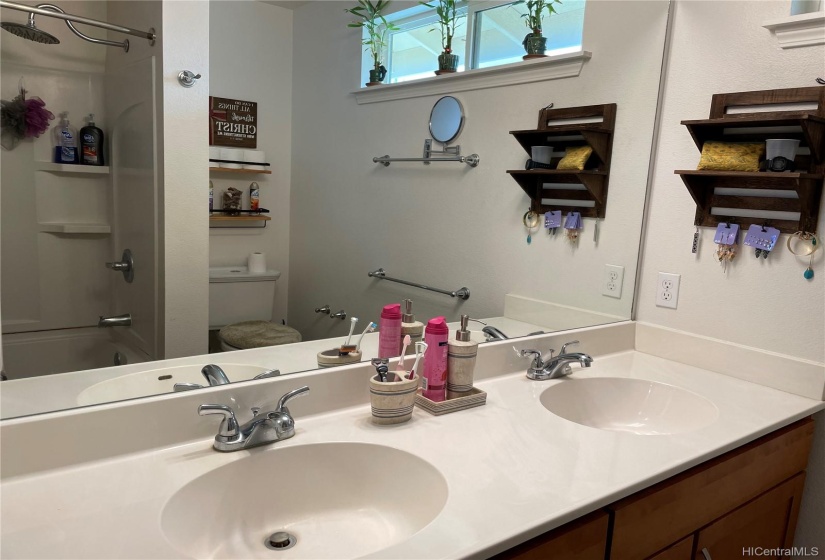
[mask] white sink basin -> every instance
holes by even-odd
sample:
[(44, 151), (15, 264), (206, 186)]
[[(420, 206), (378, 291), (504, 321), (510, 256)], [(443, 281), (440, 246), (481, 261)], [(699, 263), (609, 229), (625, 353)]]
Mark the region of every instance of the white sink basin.
[[(353, 558), (372, 553), (407, 539), (431, 522), (442, 510), (449, 492), (445, 479), (431, 464), (409, 453), (380, 445), (343, 442), (302, 445), (283, 448), (262, 448), (203, 475), (184, 486), (166, 503), (161, 516), (161, 529), (170, 543), (184, 555), (195, 558), (292, 559)], [(298, 538), (294, 547), (275, 551), (267, 548), (265, 542), (270, 535), (282, 530)]]
[[(174, 383), (195, 383), (203, 385), (207, 382), (200, 372), (204, 364), (181, 366), (144, 371), (113, 378), (93, 385), (81, 392), (78, 396), (78, 405), (88, 405), (173, 392)], [(224, 370), (231, 381), (248, 380), (268, 369), (251, 365), (218, 363), (218, 365)]]
[(570, 421), (587, 426), (604, 430), (627, 432), (642, 435), (655, 435), (674, 434), (694, 431), (712, 424), (717, 419), (718, 410), (714, 404), (702, 396), (680, 388), (657, 382), (625, 378), (593, 378), (575, 379), (567, 378), (545, 390), (540, 397), (541, 404), (554, 414)]

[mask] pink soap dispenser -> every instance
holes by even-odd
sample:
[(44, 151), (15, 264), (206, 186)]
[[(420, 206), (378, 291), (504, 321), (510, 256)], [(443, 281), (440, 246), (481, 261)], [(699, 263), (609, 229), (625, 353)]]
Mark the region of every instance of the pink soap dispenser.
[(379, 358), (384, 358), (395, 357), (400, 354), (401, 342), (402, 317), (400, 304), (392, 304), (384, 306), (381, 314), (379, 324), (379, 345), (378, 354)]
[(449, 330), (444, 316), (440, 316), (430, 320), (425, 328), (424, 341), (427, 345), (427, 351), (424, 356), (423, 377), (423, 396), (435, 402), (445, 401), (448, 357), (448, 344)]

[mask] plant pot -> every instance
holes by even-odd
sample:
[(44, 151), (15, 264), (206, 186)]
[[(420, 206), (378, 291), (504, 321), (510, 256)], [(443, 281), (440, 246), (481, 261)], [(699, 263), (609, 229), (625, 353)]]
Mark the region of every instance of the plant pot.
[(373, 69), (369, 71), (369, 82), (365, 85), (369, 87), (382, 84), (385, 78), (387, 73), (387, 69), (382, 65), (377, 68)]
[(526, 59), (542, 57), (546, 57), (545, 50), (546, 52), (546, 46), (547, 38), (540, 35), (536, 35), (531, 33), (524, 38), (523, 45), (527, 54), (522, 58), (526, 60)]
[(459, 60), (459, 56), (454, 54), (443, 52), (438, 57), (439, 69), (435, 73), (439, 75), (446, 73), (453, 73), (457, 71)]

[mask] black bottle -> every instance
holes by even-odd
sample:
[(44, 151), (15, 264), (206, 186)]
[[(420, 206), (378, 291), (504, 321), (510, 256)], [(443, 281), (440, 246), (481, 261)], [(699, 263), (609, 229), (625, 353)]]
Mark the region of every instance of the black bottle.
[(104, 136), (103, 131), (95, 126), (94, 119), (94, 115), (90, 114), (88, 118), (88, 125), (83, 127), (80, 131), (81, 156), (80, 163), (84, 165), (95, 165), (100, 166), (104, 165), (104, 155), (103, 151), (104, 145)]

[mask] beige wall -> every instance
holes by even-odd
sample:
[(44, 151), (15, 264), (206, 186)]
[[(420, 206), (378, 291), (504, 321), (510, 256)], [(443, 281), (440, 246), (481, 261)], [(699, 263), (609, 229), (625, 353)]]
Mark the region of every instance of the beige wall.
[[(629, 318), (668, 5), (664, 2), (617, 2), (590, 0), (586, 13), (584, 49), (594, 52), (579, 77), (458, 93), (468, 118), (458, 141), (464, 153), (479, 153), (482, 163), (474, 170), (458, 164), (423, 165), (419, 163), (394, 164), (387, 168), (372, 163), (373, 156), (413, 157), (421, 153), (431, 107), (440, 95), (358, 106), (351, 92), (360, 87), (360, 31), (346, 28), (350, 18), (337, 2), (312, 2), (295, 10), (293, 166), (290, 244), (291, 276), (289, 312), (292, 325), (313, 338), (346, 333), (346, 325), (312, 313), (314, 308), (326, 304), (366, 320), (377, 320), (382, 305), (412, 296), (419, 319), (462, 311), (477, 317), (501, 316), (507, 292)], [(526, 154), (508, 131), (535, 128), (538, 111), (551, 102), (560, 107), (617, 102), (618, 109), (607, 212), (598, 246), (592, 242), (593, 220), (587, 220), (585, 233), (576, 250), (559, 235), (551, 237), (540, 231), (528, 247), (522, 217), (530, 201), (505, 170), (523, 168)], [(367, 272), (383, 266), (390, 275), (449, 289), (469, 286), (473, 296), (461, 306), (448, 297), (367, 278)], [(622, 300), (601, 296), (603, 265), (609, 263), (626, 267)]]
[[(276, 296), (273, 308), (273, 321), (278, 322), (287, 318), (287, 298), (289, 282), (289, 252), (292, 110), (292, 10), (259, 2), (213, 1), (210, 5), (210, 95), (258, 102), (258, 149), (265, 152), (273, 174), (242, 176), (212, 173), (216, 202), (224, 190), (231, 186), (244, 191), (244, 208), (248, 202), (249, 185), (253, 180), (260, 185), (260, 205), (270, 210), (272, 219), (264, 229), (209, 229), (210, 266), (245, 265), (250, 252), (262, 252), (266, 254), (268, 268), (280, 271), (282, 275), (276, 284)], [(206, 200), (206, 189), (198, 201)]]

